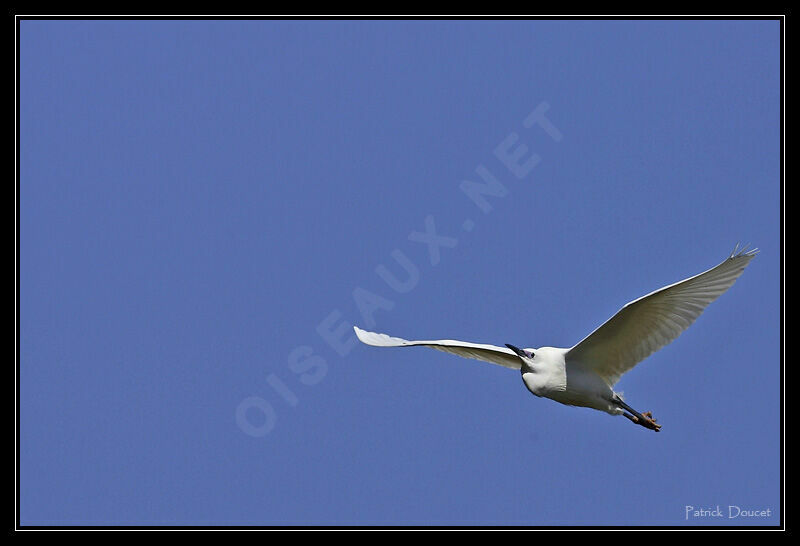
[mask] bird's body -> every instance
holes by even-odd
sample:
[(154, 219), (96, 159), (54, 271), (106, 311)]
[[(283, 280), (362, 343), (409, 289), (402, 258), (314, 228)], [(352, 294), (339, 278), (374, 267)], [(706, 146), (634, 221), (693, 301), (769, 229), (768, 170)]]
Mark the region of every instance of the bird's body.
[(738, 246), (733, 253), (719, 265), (705, 272), (660, 289), (627, 304), (619, 312), (572, 348), (547, 347), (520, 349), (511, 345), (504, 347), (451, 340), (411, 341), (354, 328), (358, 337), (365, 344), (384, 347), (423, 346), (520, 370), (524, 384), (532, 394), (568, 405), (592, 408), (614, 415), (623, 415), (633, 422), (657, 431), (661, 428), (649, 413), (639, 413), (624, 402), (620, 393), (614, 392), (613, 387), (622, 375), (653, 353), (679, 336), (681, 332), (690, 326), (709, 304), (731, 287), (758, 250), (738, 250)]
[(534, 354), (531, 364), (525, 363), (521, 369), (522, 379), (527, 389), (536, 396), (548, 398), (566, 405), (587, 407), (613, 414), (618, 414), (622, 411), (610, 401), (615, 393), (612, 389), (599, 375), (579, 364), (568, 366), (566, 360), (568, 349), (549, 347), (544, 347), (537, 349), (526, 349)]

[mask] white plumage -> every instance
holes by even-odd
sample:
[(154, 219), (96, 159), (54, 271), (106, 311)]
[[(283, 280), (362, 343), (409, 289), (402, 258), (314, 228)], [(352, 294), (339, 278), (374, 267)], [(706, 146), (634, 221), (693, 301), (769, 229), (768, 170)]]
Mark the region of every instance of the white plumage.
[(739, 249), (738, 244), (729, 257), (712, 269), (655, 291), (625, 305), (621, 310), (571, 349), (549, 347), (522, 349), (509, 345), (505, 347), (452, 340), (411, 341), (354, 328), (359, 339), (365, 344), (380, 347), (424, 346), (465, 357), (492, 363), (521, 371), (524, 384), (533, 394), (570, 405), (594, 408), (615, 415), (623, 414), (634, 422), (657, 431), (661, 428), (648, 413), (640, 413), (628, 406), (612, 388), (622, 375), (653, 353), (674, 340), (695, 321), (708, 305), (732, 286), (758, 250)]

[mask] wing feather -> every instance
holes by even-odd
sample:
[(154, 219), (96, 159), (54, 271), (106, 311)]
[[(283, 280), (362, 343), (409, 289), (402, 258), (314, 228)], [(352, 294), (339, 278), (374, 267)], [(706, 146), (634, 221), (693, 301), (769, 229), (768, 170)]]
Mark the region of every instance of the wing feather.
[(500, 365), (507, 368), (519, 370), (521, 366), (521, 362), (518, 356), (508, 348), (485, 344), (481, 344), (452, 340), (409, 341), (401, 338), (393, 337), (381, 333), (369, 332), (354, 326), (355, 333), (362, 342), (368, 345), (379, 347), (396, 347), (423, 346), (446, 352), (460, 356)]
[(577, 362), (592, 369), (613, 386), (622, 375), (653, 353), (674, 340), (696, 320), (707, 306), (732, 286), (758, 250), (739, 249), (738, 244), (733, 253), (724, 261), (712, 269), (679, 282), (662, 288), (625, 305), (620, 311), (567, 352), (566, 363)]

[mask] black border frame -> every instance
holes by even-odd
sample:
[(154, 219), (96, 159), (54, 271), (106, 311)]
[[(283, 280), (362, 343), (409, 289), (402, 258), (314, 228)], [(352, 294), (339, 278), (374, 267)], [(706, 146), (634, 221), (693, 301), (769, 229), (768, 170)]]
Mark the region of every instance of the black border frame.
[(689, 531), (710, 530), (768, 530), (789, 531), (785, 524), (784, 397), (784, 266), (783, 251), (780, 256), (780, 356), (780, 409), (780, 523), (776, 526), (568, 526), (371, 526), (332, 526), (328, 525), (316, 526), (218, 526), (144, 525), (138, 526), (31, 525), (22, 526), (20, 522), (20, 357), (19, 353), (20, 337), (20, 264), (20, 111), (19, 107), (20, 87), (20, 25), (23, 20), (276, 20), (399, 20), (407, 21), (424, 20), (601, 20), (778, 20), (780, 24), (779, 38), (780, 50), (780, 249), (784, 249), (784, 181), (785, 141), (784, 130), (785, 40), (784, 29), (787, 13), (767, 16), (738, 15), (734, 16), (616, 15), (568, 16), (371, 16), (352, 15), (332, 16), (163, 16), (21, 15), (12, 14), (15, 21), (15, 272), (15, 361), (15, 521), (8, 534), (15, 534), (22, 531), (57, 530), (157, 530), (165, 531), (186, 530), (439, 530), (681, 530)]

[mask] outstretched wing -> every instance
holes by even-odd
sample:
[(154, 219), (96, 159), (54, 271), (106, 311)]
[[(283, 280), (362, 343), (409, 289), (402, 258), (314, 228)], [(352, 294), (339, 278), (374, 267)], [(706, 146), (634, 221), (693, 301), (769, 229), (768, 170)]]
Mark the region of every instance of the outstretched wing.
[(705, 272), (660, 289), (627, 304), (619, 312), (566, 353), (566, 363), (577, 362), (597, 372), (612, 387), (621, 376), (651, 354), (674, 340), (695, 321), (708, 305), (731, 287), (758, 250), (739, 250), (738, 245), (732, 254), (720, 264)]
[(389, 336), (385, 334), (370, 332), (354, 327), (357, 336), (364, 344), (380, 347), (396, 347), (423, 346), (450, 353), (460, 356), (496, 364), (509, 368), (519, 370), (521, 366), (520, 358), (511, 350), (507, 348), (484, 344), (479, 344), (453, 340), (411, 341)]

